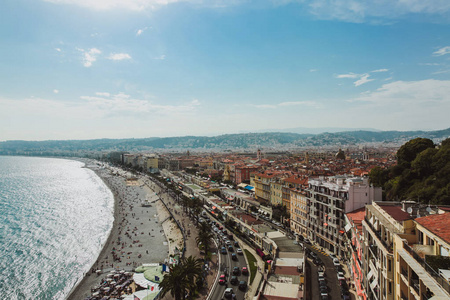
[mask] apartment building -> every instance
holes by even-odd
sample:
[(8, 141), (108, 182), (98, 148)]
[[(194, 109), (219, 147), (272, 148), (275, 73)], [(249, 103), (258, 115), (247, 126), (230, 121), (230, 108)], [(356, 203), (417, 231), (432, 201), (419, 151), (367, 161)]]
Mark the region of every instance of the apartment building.
[[(362, 269), (364, 281), (364, 288), (368, 299), (382, 300), (386, 299), (405, 300), (450, 299), (450, 287), (449, 282), (450, 274), (450, 260), (449, 256), (450, 248), (450, 214), (438, 209), (427, 208), (421, 211), (412, 208), (410, 202), (405, 201), (401, 203), (395, 202), (378, 202), (366, 206), (366, 214), (362, 223), (363, 227), (363, 246)], [(415, 218), (419, 214), (429, 216)]]
[(365, 207), (353, 211), (345, 215), (346, 222), (345, 229), (348, 238), (347, 243), (347, 251), (344, 256), (344, 261), (347, 261), (350, 274), (359, 300), (367, 300), (367, 295), (364, 286), (364, 280), (363, 282), (364, 275), (362, 267), (363, 249), (364, 239), (362, 227), (362, 223), (365, 217)]
[(309, 208), (308, 237), (317, 244), (340, 256), (345, 252), (345, 240), (346, 240), (344, 228), (345, 224), (345, 214), (362, 207), (375, 201), (381, 201), (382, 197), (382, 193), (381, 188), (377, 188), (369, 185), (367, 178), (340, 176), (333, 176), (331, 177), (321, 177), (313, 179), (309, 178), (308, 186), (305, 190), (307, 194), (307, 205)]
[(300, 189), (291, 189), (290, 198), (291, 196), (290, 211), (290, 228), (295, 234), (305, 236), (307, 235), (308, 227), (308, 210), (307, 203), (306, 192)]
[(412, 235), (403, 236), (398, 234), (395, 238), (395, 258), (396, 299), (409, 300), (437, 300), (450, 299), (450, 287), (449, 283), (450, 275), (450, 212), (440, 214), (434, 214), (423, 217), (416, 218), (414, 221), (415, 229)]
[(274, 178), (274, 179), (270, 184), (270, 201), (271, 205), (275, 206), (283, 204), (282, 203), (282, 183), (281, 178)]
[(401, 203), (395, 202), (380, 202), (371, 204), (366, 206), (366, 215), (362, 223), (363, 227), (364, 244), (363, 249), (363, 258), (362, 262), (365, 275), (364, 284), (368, 299), (385, 300), (396, 299), (395, 294), (395, 274), (394, 270), (395, 266), (394, 251), (394, 237), (397, 235), (412, 235), (414, 228), (414, 224), (411, 215), (403, 210)]

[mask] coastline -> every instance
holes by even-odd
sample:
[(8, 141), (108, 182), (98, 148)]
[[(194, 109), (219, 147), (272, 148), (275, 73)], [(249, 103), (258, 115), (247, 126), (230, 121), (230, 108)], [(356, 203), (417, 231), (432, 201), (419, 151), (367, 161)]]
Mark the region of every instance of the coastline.
[(182, 243), (182, 235), (173, 221), (169, 218), (170, 214), (159, 200), (150, 207), (141, 207), (140, 203), (150, 194), (155, 192), (148, 184), (149, 180), (140, 178), (137, 185), (127, 185), (125, 176), (112, 175), (112, 171), (95, 165), (95, 160), (78, 160), (85, 163), (85, 167), (95, 172), (112, 192), (114, 197), (114, 221), (108, 236), (97, 258), (88, 271), (72, 288), (66, 299), (71, 300), (84, 299), (91, 295), (91, 288), (99, 284), (104, 275), (98, 275), (94, 272), (99, 268), (104, 274), (114, 269), (133, 271), (136, 267), (145, 263), (163, 262), (173, 252), (175, 244)]

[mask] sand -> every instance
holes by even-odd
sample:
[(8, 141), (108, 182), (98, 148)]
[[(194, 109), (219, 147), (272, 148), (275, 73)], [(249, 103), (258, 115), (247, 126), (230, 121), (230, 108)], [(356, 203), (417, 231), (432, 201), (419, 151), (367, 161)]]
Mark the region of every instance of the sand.
[[(99, 285), (104, 275), (114, 269), (132, 271), (138, 266), (147, 263), (157, 263), (162, 262), (175, 251), (175, 247), (182, 250), (183, 244), (183, 235), (173, 220), (166, 208), (161, 201), (157, 201), (149, 207), (142, 207), (141, 202), (150, 196), (154, 196), (159, 189), (150, 180), (143, 177), (133, 181), (127, 180), (132, 175), (116, 169), (101, 168), (94, 163), (88, 161), (86, 167), (94, 170), (97, 174), (108, 186), (114, 194), (115, 202), (114, 222), (109, 236), (97, 260), (93, 265), (91, 269), (71, 292), (67, 299), (72, 300), (84, 299), (91, 295), (91, 290), (94, 286)], [(96, 274), (95, 270), (101, 270), (101, 274)]]

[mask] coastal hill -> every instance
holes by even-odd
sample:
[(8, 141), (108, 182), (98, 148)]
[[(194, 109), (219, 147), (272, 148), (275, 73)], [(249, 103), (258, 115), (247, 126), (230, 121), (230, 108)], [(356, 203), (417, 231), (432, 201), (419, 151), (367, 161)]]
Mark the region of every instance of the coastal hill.
[(327, 148), (344, 147), (361, 145), (380, 146), (399, 146), (416, 137), (428, 138), (436, 142), (450, 137), (450, 128), (442, 130), (434, 131), (350, 131), (330, 133), (310, 134), (287, 133), (281, 132), (226, 134), (212, 137), (200, 136), (168, 137), (163, 138), (109, 139), (28, 141), (15, 140), (0, 142), (0, 155), (52, 155), (87, 152), (110, 151), (169, 151), (190, 150), (213, 151), (236, 150), (253, 150), (259, 148), (269, 150), (289, 150), (303, 148), (314, 148), (318, 147)]

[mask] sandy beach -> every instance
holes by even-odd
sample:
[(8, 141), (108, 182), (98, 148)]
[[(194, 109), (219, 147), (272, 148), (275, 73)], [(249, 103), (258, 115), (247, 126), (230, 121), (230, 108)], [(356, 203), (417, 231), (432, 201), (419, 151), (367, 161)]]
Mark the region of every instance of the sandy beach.
[[(92, 169), (108, 186), (114, 194), (115, 202), (114, 223), (108, 239), (96, 261), (90, 270), (73, 290), (67, 299), (72, 300), (84, 299), (91, 295), (91, 288), (99, 284), (104, 275), (114, 269), (119, 270), (133, 271), (136, 267), (143, 264), (164, 262), (176, 247), (180, 250), (183, 246), (183, 237), (175, 222), (171, 219), (169, 213), (161, 201), (152, 202), (150, 207), (141, 207), (142, 202), (146, 199), (155, 199), (160, 196), (155, 194), (154, 189), (159, 190), (149, 179), (141, 178), (130, 180), (131, 175), (117, 169), (102, 168), (91, 162), (86, 162), (86, 167)], [(97, 274), (95, 270), (101, 270), (101, 274)]]

